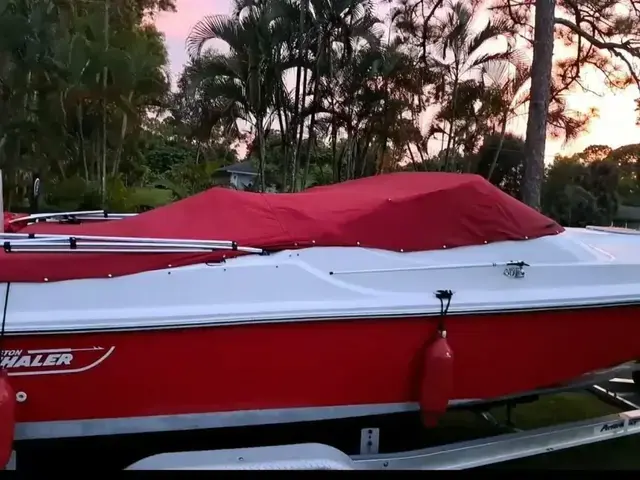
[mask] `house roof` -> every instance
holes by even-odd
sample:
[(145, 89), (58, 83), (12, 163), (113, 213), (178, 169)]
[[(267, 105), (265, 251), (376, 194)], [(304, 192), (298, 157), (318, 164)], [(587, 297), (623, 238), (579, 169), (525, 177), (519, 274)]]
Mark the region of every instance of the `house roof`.
[(245, 160), (240, 162), (218, 169), (219, 172), (235, 173), (237, 174), (250, 175), (254, 176), (259, 175), (253, 165), (251, 160)]

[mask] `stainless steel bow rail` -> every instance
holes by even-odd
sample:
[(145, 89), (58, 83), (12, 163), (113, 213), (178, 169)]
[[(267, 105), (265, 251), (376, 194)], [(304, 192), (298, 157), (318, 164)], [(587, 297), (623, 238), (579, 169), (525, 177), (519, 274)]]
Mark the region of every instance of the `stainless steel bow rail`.
[(264, 250), (259, 248), (240, 246), (235, 241), (219, 240), (169, 239), (137, 237), (118, 237), (79, 235), (75, 236), (52, 234), (35, 234), (7, 233), (0, 235), (4, 251), (9, 254), (18, 253), (147, 253), (192, 253), (224, 250), (258, 254), (265, 254)]
[(95, 221), (120, 220), (138, 215), (134, 213), (111, 213), (104, 210), (88, 210), (86, 211), (76, 211), (49, 213), (34, 214), (26, 216), (15, 218), (9, 221), (10, 224), (45, 222), (54, 222), (59, 223), (64, 222), (87, 221)]
[(599, 418), (516, 433), (498, 435), (493, 437), (392, 454), (371, 454), (350, 456), (330, 445), (313, 443), (223, 450), (167, 453), (148, 457), (129, 466), (127, 470), (235, 470), (425, 470), (441, 469), (446, 470), (468, 469), (537, 455), (640, 433), (640, 409)]

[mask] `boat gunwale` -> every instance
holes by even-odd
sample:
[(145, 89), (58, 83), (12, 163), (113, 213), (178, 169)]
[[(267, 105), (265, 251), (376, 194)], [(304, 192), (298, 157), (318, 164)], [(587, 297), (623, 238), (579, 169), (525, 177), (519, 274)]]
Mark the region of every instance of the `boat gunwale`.
[[(109, 327), (53, 329), (42, 328), (30, 330), (20, 330), (12, 329), (7, 325), (4, 335), (13, 337), (21, 336), (76, 334), (112, 333), (165, 330), (179, 330), (197, 328), (213, 328), (292, 323), (304, 323), (338, 321), (359, 321), (425, 318), (437, 317), (442, 316), (440, 312), (432, 311), (428, 312), (417, 312), (380, 314), (370, 315), (363, 313), (355, 313), (351, 315), (303, 317), (255, 319), (243, 319), (235, 321), (221, 320), (198, 323), (177, 323), (161, 325), (138, 325)], [(511, 308), (487, 310), (466, 311), (452, 307), (447, 313), (447, 317), (503, 315), (518, 313), (527, 313), (550, 312), (592, 309), (603, 309), (640, 306), (640, 298), (635, 301), (592, 304), (569, 305), (523, 308)]]

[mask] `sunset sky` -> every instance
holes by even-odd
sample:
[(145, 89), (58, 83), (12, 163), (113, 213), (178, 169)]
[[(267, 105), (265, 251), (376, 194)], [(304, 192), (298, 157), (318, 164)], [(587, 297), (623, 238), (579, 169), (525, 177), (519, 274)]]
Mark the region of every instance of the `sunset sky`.
[[(605, 90), (598, 75), (592, 74), (588, 80), (589, 87), (602, 93), (602, 97), (589, 93), (574, 93), (569, 100), (569, 108), (585, 112), (590, 107), (596, 107), (601, 115), (592, 122), (589, 132), (571, 144), (563, 146), (561, 141), (548, 141), (547, 146), (546, 157), (549, 162), (557, 152), (570, 153), (579, 151), (592, 144), (602, 144), (614, 147), (632, 143), (640, 143), (640, 128), (635, 125), (636, 116), (634, 99), (640, 96), (636, 88), (631, 87), (622, 92), (612, 93)], [(165, 34), (171, 63), (172, 76), (174, 81), (180, 73), (187, 58), (185, 50), (185, 40), (192, 26), (204, 16), (211, 14), (230, 14), (230, 0), (176, 0), (178, 12), (159, 15), (155, 22)], [(510, 127), (516, 133), (524, 133), (527, 118), (521, 118)]]

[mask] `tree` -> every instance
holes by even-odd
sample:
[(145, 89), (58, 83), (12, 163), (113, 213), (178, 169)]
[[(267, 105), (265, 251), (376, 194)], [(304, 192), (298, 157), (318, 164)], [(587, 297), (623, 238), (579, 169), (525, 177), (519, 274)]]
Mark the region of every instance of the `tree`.
[[(277, 24), (273, 22), (267, 10), (253, 9), (242, 18), (219, 15), (206, 17), (195, 25), (187, 40), (188, 48), (193, 60), (185, 74), (188, 78), (194, 93), (213, 107), (211, 111), (217, 120), (225, 122), (228, 130), (238, 130), (237, 122), (242, 121), (252, 125), (255, 129), (259, 147), (259, 174), (261, 191), (265, 191), (265, 132), (271, 128), (272, 119), (271, 112), (274, 104), (275, 92), (286, 65), (276, 59), (275, 55), (280, 39)], [(220, 39), (229, 46), (230, 54), (203, 52), (204, 45), (211, 39)]]
[[(544, 35), (547, 51), (551, 48), (550, 39), (554, 38), (563, 42), (565, 46), (573, 48), (573, 55), (559, 57), (552, 72), (550, 100), (552, 105), (556, 102), (563, 104), (562, 97), (576, 89), (591, 90), (593, 86), (584, 86), (584, 72), (589, 69), (598, 71), (603, 77), (603, 87), (616, 90), (635, 84), (640, 87), (637, 62), (640, 52), (636, 45), (640, 32), (640, 13), (635, 0), (598, 0), (583, 2), (572, 0), (558, 0), (554, 9), (544, 2), (505, 0), (496, 0), (492, 6), (492, 12), (502, 17), (509, 18), (519, 30), (519, 35), (536, 48), (540, 48), (531, 37), (532, 28), (530, 22), (532, 7), (536, 5), (544, 6), (546, 31)], [(538, 152), (542, 151), (541, 118), (537, 115), (538, 134), (530, 141), (532, 157), (539, 160), (533, 162), (531, 180), (526, 181), (529, 200), (535, 201), (535, 190), (539, 187), (541, 160)], [(588, 120), (588, 115), (565, 116), (562, 122), (565, 129), (573, 130), (582, 129)], [(552, 118), (558, 114), (557, 109), (551, 108), (548, 121), (550, 127), (559, 122)], [(544, 86), (550, 83), (545, 78)], [(536, 15), (542, 14), (537, 8)], [(536, 21), (536, 26), (543, 23)], [(596, 113), (590, 110), (589, 115)]]
[[(529, 100), (528, 94), (525, 90), (525, 85), (530, 81), (531, 69), (527, 64), (516, 57), (515, 61), (494, 61), (484, 64), (482, 70), (483, 77), (488, 79), (488, 85), (484, 94), (492, 114), (497, 117), (496, 131), (500, 131), (496, 144), (492, 145), (493, 157), (489, 167), (485, 172), (487, 180), (491, 181), (501, 155), (503, 144), (507, 135), (506, 131), (509, 121), (517, 115), (517, 111)], [(523, 163), (519, 160), (518, 164)]]
[[(565, 95), (581, 85), (580, 68), (592, 65), (605, 72), (608, 86), (620, 88), (633, 81), (633, 70), (614, 70), (634, 56), (633, 42), (616, 37), (617, 33), (634, 37), (637, 27), (627, 24), (636, 13), (616, 12), (609, 0), (576, 5), (570, 0), (557, 0), (556, 13), (546, 11), (556, 28), (546, 30), (547, 50), (532, 69), (529, 52), (515, 45), (519, 36), (532, 41), (529, 23), (534, 1), (495, 0), (488, 22), (475, 14), (484, 4), (479, 0), (397, 0), (386, 22), (386, 34), (370, 0), (234, 0), (230, 15), (203, 17), (187, 39), (191, 56), (173, 92), (169, 91), (164, 40), (147, 20), (156, 11), (173, 9), (173, 3), (163, 0), (125, 0), (108, 12), (109, 42), (104, 41), (104, 8), (92, 2), (69, 3), (57, 0), (8, 0), (0, 6), (0, 26), (6, 34), (0, 41), (0, 164), (5, 177), (5, 205), (25, 209), (32, 176), (39, 175), (45, 184), (46, 208), (100, 207), (100, 194), (106, 193), (108, 208), (139, 210), (209, 188), (215, 170), (238, 159), (235, 149), (242, 142), (260, 172), (259, 188), (291, 193), (311, 186), (400, 170), (478, 172), (509, 193), (520, 198), (524, 145), (509, 133), (511, 122), (530, 104), (528, 147), (537, 160), (527, 163), (537, 176), (526, 196), (539, 186), (545, 135), (573, 138), (587, 126), (591, 112), (571, 112)], [(613, 150), (594, 145), (568, 162), (556, 164), (545, 173), (542, 207), (570, 223), (610, 219), (618, 201), (640, 203), (637, 147), (629, 146)], [(553, 36), (576, 47), (575, 58), (556, 58), (550, 73), (539, 65), (549, 65)], [(225, 41), (225, 53), (207, 49), (212, 39)], [(607, 30), (605, 12), (618, 22)]]
[[(7, 33), (0, 41), (0, 110), (3, 114), (0, 123), (0, 158), (5, 184), (5, 206), (11, 208), (15, 200), (22, 201), (32, 173), (37, 172), (49, 186), (48, 192), (60, 190), (53, 185), (72, 183), (83, 186), (83, 191), (99, 190), (105, 165), (101, 165), (103, 158), (109, 163), (107, 184), (119, 191), (126, 182), (128, 172), (136, 169), (131, 159), (136, 157), (137, 139), (143, 130), (141, 120), (152, 106), (158, 105), (168, 87), (168, 80), (164, 74), (166, 51), (160, 35), (155, 28), (143, 23), (142, 18), (161, 5), (155, 2), (126, 2), (109, 16), (110, 42), (106, 51), (104, 43), (104, 12), (102, 6), (94, 3), (80, 4), (53, 1), (9, 0), (0, 7), (0, 27)], [(162, 2), (162, 8), (172, 8), (172, 2)], [(107, 127), (106, 136), (101, 127), (104, 120)]]
[(477, 160), (476, 173), (488, 179), (495, 185), (516, 198), (520, 198), (524, 165), (524, 159), (525, 143), (523, 139), (514, 135), (501, 133), (487, 136), (477, 154)]
[(598, 146), (588, 148), (583, 152), (567, 157), (558, 156), (547, 170), (546, 177), (543, 187), (542, 204), (542, 211), (564, 225), (583, 227), (587, 225), (610, 225), (617, 211), (620, 202), (618, 193), (620, 177), (619, 170), (615, 162), (608, 158), (593, 158), (593, 152), (603, 152)]
[[(447, 137), (443, 168), (447, 171), (455, 136), (459, 111), (472, 108), (475, 101), (483, 95), (482, 86), (474, 76), (488, 63), (512, 59), (514, 51), (510, 44), (506, 50), (490, 54), (485, 52), (486, 44), (501, 37), (510, 36), (509, 23), (501, 20), (495, 21), (489, 20), (479, 32), (472, 30), (475, 11), (464, 2), (447, 2), (447, 7), (442, 21), (436, 23), (435, 28), (439, 39), (435, 45), (440, 58), (433, 56), (434, 66), (440, 75), (441, 82), (435, 84), (435, 99), (443, 101), (445, 107), (439, 111), (436, 120), (448, 124), (448, 128), (437, 126), (437, 131), (441, 131)], [(474, 115), (467, 111), (467, 117)]]
[(539, 210), (541, 206), (541, 191), (544, 174), (544, 159), (547, 130), (547, 117), (550, 103), (552, 62), (554, 42), (554, 28), (555, 0), (536, 0), (535, 25), (533, 56), (531, 71), (531, 97), (528, 116), (524, 158), (524, 172), (522, 190), (522, 199), (528, 205)]

